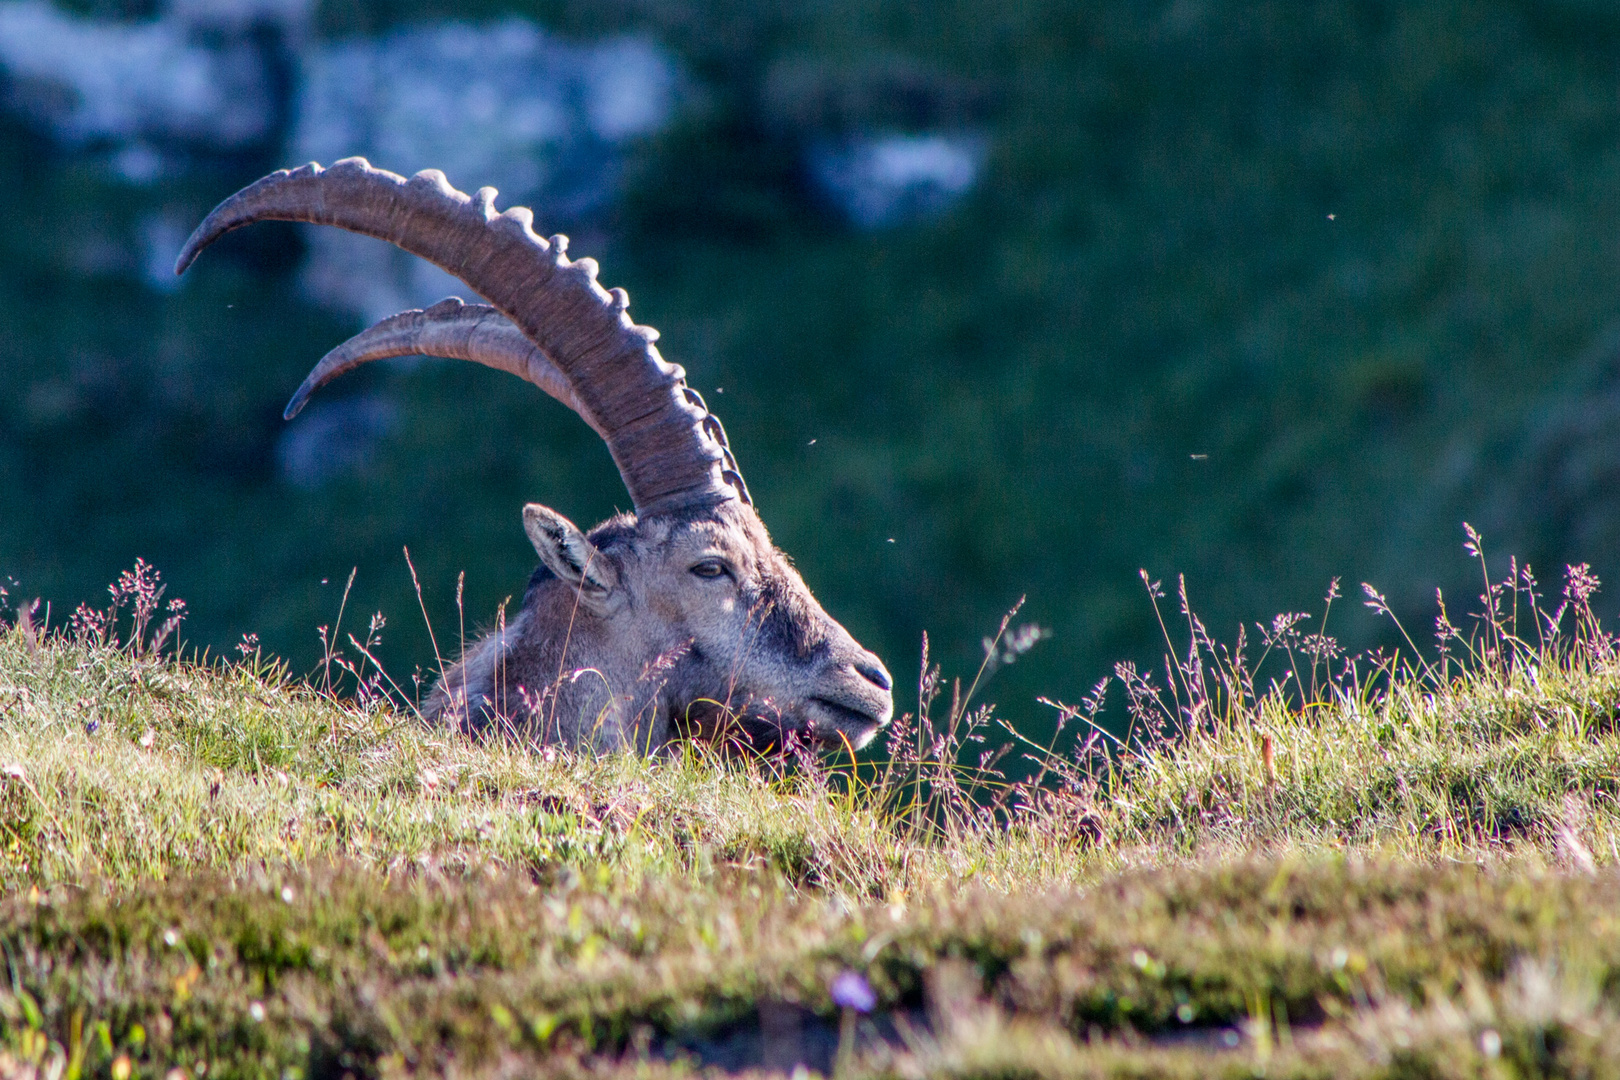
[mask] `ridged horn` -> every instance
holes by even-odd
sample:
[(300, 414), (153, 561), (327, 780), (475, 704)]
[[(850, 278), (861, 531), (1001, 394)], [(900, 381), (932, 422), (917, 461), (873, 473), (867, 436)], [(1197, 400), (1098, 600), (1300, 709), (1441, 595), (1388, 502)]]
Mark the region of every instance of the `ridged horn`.
[(485, 186), (472, 197), (454, 189), (439, 170), (426, 170), (409, 179), (372, 167), (364, 158), (348, 158), (324, 170), (317, 163), (273, 173), (226, 199), (198, 226), (178, 256), (175, 273), (183, 273), (204, 248), (228, 231), (263, 220), (282, 220), (326, 224), (383, 239), (454, 274), (508, 318), (559, 370), (592, 426), (601, 431), (639, 514), (648, 515), (748, 496), (719, 422), (684, 380), (684, 369), (663, 360), (654, 346), (657, 332), (630, 321), (624, 289), (605, 290), (597, 283), (594, 259), (568, 260), (565, 236), (543, 239), (533, 232), (530, 209), (494, 210), (495, 189)]
[(453, 296), (424, 309), (403, 312), (382, 320), (328, 352), (310, 372), (288, 404), (283, 417), (290, 420), (302, 410), (313, 392), (341, 375), (371, 361), (410, 355), (439, 357), (471, 361), (515, 375), (536, 386), (580, 415), (599, 435), (607, 436), (558, 367), (512, 322), (490, 305), (465, 303)]

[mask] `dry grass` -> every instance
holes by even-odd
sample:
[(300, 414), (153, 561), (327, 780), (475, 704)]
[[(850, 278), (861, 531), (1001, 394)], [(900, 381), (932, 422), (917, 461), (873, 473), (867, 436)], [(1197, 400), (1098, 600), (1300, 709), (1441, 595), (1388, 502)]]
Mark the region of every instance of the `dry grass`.
[[(794, 1055), (848, 1075), (1069, 1076), (1619, 1075), (1620, 897), (1613, 868), (1620, 860), (1620, 656), (1591, 611), (1592, 579), (1572, 571), (1561, 611), (1544, 612), (1533, 582), (1516, 570), (1508, 585), (1485, 584), (1481, 615), (1464, 635), (1441, 624), (1444, 655), (1348, 660), (1286, 616), (1264, 631), (1263, 663), (1211, 642), (1193, 615), (1166, 684), (1122, 667), (1131, 730), (1116, 738), (1099, 732), (1103, 692), (1070, 710), (1054, 744), (1017, 743), (1034, 773), (1013, 783), (987, 744), (996, 716), (925, 663), (918, 706), (877, 764), (724, 758), (697, 746), (651, 762), (470, 742), (428, 729), (357, 667), (358, 699), (315, 689), (250, 650), (233, 664), (178, 659), (164, 649), (155, 588), (132, 586), (131, 612), (45, 634), (24, 617), (0, 637), (0, 935), (8, 970), (0, 1004), (7, 1069), (59, 1075), (160, 1075), (179, 1065), (192, 1075), (659, 1074), (715, 1065), (787, 1066)], [(870, 1017), (838, 997), (836, 976), (872, 992)], [(986, 661), (1033, 639), (1008, 622)]]

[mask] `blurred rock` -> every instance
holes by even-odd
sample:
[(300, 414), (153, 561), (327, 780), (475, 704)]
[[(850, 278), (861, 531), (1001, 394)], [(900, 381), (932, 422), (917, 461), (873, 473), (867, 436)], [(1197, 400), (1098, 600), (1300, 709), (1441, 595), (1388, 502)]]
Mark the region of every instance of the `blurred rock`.
[(810, 150), (810, 174), (819, 188), (857, 227), (877, 228), (943, 212), (970, 192), (980, 176), (988, 148), (987, 140), (977, 135), (892, 135), (857, 137), (838, 144), (822, 144)]
[[(674, 60), (648, 40), (628, 37), (580, 47), (557, 42), (532, 23), (515, 18), (484, 26), (455, 23), (409, 28), (376, 38), (354, 39), (317, 48), (306, 57), (291, 157), (327, 163), (352, 155), (366, 156), (379, 166), (408, 175), (423, 168), (441, 169), (454, 185), (470, 192), (486, 184), (502, 191), (501, 206), (535, 202), (538, 229), (600, 209), (616, 193), (623, 142), (663, 127), (673, 111), (677, 78)], [(310, 229), (304, 282), (310, 294), (327, 305), (375, 319), (467, 290), (451, 277), (385, 244), (329, 229)]]
[(275, 25), (301, 33), (306, 31), (314, 6), (314, 0), (170, 0), (167, 6), (169, 16), (194, 29), (243, 33), (258, 25)]
[(125, 23), (81, 18), (60, 11), (43, 0), (0, 1), (0, 65), (3, 69), (6, 107), (35, 123), (66, 146), (115, 148), (114, 164), (131, 182), (147, 183), (164, 173), (162, 149), (175, 147), (235, 153), (264, 146), (279, 140), (285, 63), (277, 54), (289, 37), (298, 34), (306, 21), (311, 0), (178, 0), (164, 16), (147, 22)]
[[(111, 168), (130, 184), (147, 185), (173, 175), (198, 158), (255, 152), (282, 165), (365, 155), (379, 166), (407, 174), (434, 166), (468, 191), (490, 184), (503, 192), (503, 205), (534, 201), (540, 224), (575, 221), (607, 204), (617, 191), (624, 143), (665, 126), (675, 106), (677, 69), (669, 54), (644, 37), (624, 37), (589, 45), (566, 45), (517, 17), (482, 26), (453, 22), (406, 28), (380, 37), (314, 44), (307, 33), (312, 0), (171, 0), (160, 17), (139, 23), (96, 20), (64, 13), (43, 0), (0, 0), (0, 100), (66, 147), (106, 151)], [(466, 289), (447, 275), (383, 244), (329, 229), (310, 231), (304, 285), (319, 303), (373, 320)], [(160, 250), (173, 246), (167, 221), (142, 223), (142, 254), (122, 261), (141, 265), (146, 283), (167, 292), (173, 275), (156, 272)]]
[(831, 64), (806, 57), (784, 59), (772, 65), (766, 76), (759, 105), (767, 128), (802, 145), (812, 187), (859, 228), (877, 228), (942, 213), (973, 188), (983, 170), (989, 143), (979, 132), (991, 113), (991, 95), (984, 85), (931, 69), (904, 56), (873, 55), (843, 64)]

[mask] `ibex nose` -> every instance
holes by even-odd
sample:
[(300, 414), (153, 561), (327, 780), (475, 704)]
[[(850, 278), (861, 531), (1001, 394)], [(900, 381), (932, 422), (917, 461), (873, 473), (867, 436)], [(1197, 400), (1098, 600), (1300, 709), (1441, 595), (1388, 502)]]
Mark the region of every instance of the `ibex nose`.
[(880, 661), (873, 655), (852, 665), (856, 672), (883, 691), (889, 693), (892, 689), (892, 679)]

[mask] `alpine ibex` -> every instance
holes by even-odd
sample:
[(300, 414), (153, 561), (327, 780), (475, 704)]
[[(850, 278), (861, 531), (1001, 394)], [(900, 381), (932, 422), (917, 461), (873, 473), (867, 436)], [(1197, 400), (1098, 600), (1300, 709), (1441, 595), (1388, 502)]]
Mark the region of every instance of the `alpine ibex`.
[(653, 345), (658, 333), (630, 321), (626, 292), (601, 288), (594, 259), (568, 260), (565, 237), (540, 238), (525, 207), (496, 212), (493, 187), (468, 198), (434, 169), (406, 179), (351, 157), (326, 169), (314, 164), (269, 175), (225, 200), (198, 226), (176, 261), (181, 274), (204, 248), (229, 230), (267, 219), (326, 224), (381, 238), (442, 267), (490, 302), (488, 307), (452, 299), (385, 319), (327, 354), (304, 380), (284, 413), (291, 420), (314, 390), (345, 372), (378, 358), (416, 354), (470, 360), (520, 376), (571, 408), (605, 440), (635, 507), (584, 533), (561, 514), (535, 503), (523, 507), (523, 525), (541, 560), (511, 621), (476, 644), (444, 674), (424, 709), (429, 717), (474, 731), (508, 720), (533, 741), (602, 748), (658, 749), (680, 732), (710, 733), (733, 722), (756, 743), (781, 743), (787, 735), (860, 748), (891, 719), (892, 682), (882, 663), (821, 608), (758, 518), (719, 421)]

